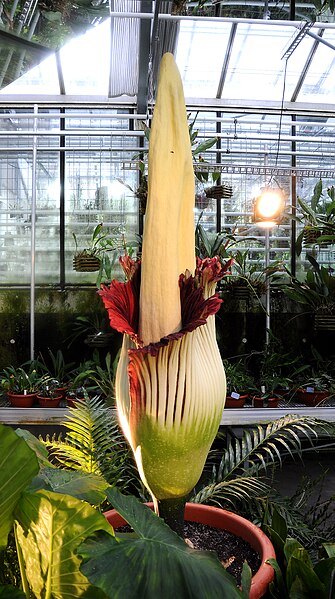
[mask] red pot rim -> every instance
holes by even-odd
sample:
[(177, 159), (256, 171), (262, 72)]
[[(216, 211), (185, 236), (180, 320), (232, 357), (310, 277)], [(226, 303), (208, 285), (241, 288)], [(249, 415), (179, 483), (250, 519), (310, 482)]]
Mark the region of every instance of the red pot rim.
[[(274, 572), (273, 567), (266, 563), (268, 559), (276, 557), (274, 548), (270, 540), (261, 529), (251, 522), (244, 518), (238, 515), (223, 509), (196, 503), (187, 503), (185, 509), (185, 519), (189, 521), (200, 522), (213, 527), (225, 529), (226, 531), (242, 538), (249, 543), (254, 550), (260, 555), (261, 561), (261, 566), (252, 579), (249, 599), (260, 599), (265, 593), (270, 583), (274, 577)], [(114, 510), (110, 510), (103, 513), (110, 524), (115, 528), (125, 524), (125, 520)], [(153, 510), (153, 502), (146, 504)]]
[(24, 394), (23, 393), (7, 392), (7, 396), (12, 397), (35, 397), (37, 396), (37, 392), (33, 392)]

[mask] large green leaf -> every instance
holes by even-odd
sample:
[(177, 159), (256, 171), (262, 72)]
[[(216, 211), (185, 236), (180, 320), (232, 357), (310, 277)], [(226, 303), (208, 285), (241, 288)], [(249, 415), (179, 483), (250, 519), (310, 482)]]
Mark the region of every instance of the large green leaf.
[(301, 588), (308, 593), (311, 598), (324, 597), (325, 595), (325, 585), (321, 581), (312, 568), (298, 557), (292, 556), (288, 563), (286, 576), (288, 587), (291, 589), (298, 579), (301, 584)]
[(81, 560), (76, 553), (77, 547), (84, 539), (98, 531), (104, 530), (108, 535), (113, 535), (113, 530), (102, 515), (89, 505), (72, 497), (45, 491), (40, 491), (36, 493), (26, 493), (22, 495), (20, 502), (15, 512), (15, 517), (17, 521), (17, 536), (26, 566), (26, 576), (35, 596), (47, 599), (73, 599), (80, 597), (99, 599), (105, 596), (97, 589), (93, 588), (79, 568)]
[(84, 559), (82, 570), (91, 582), (102, 589), (112, 599), (170, 599), (174, 597), (181, 599), (212, 599), (216, 597), (233, 599), (242, 596), (233, 578), (227, 574), (214, 554), (192, 549), (149, 509), (141, 504), (133, 497), (125, 497), (115, 489), (108, 489), (107, 494), (109, 500), (134, 529), (139, 538), (108, 538), (96, 540), (89, 540), (83, 543), (78, 552)]
[(43, 443), (34, 435), (31, 432), (24, 429), (16, 428), (15, 432), (18, 436), (25, 440), (28, 445), (35, 453), (41, 467), (45, 465), (50, 465), (48, 457), (48, 452)]
[(53, 491), (57, 493), (66, 494), (88, 502), (92, 505), (100, 505), (106, 498), (105, 490), (109, 485), (101, 476), (85, 472), (75, 471), (68, 471), (64, 469), (52, 468), (42, 468), (39, 476), (33, 480), (30, 490), (37, 491), (43, 489)]
[(23, 439), (19, 438), (15, 432), (10, 428), (0, 424), (0, 532), (0, 548), (6, 547), (7, 543), (8, 534), (13, 524), (13, 512), (23, 490), (26, 489), (33, 478), (37, 473), (39, 469), (38, 462), (35, 453), (31, 450)]
[(314, 569), (315, 573), (318, 577), (324, 584), (326, 588), (325, 597), (333, 599), (335, 595), (335, 557), (330, 558), (321, 560), (315, 565)]

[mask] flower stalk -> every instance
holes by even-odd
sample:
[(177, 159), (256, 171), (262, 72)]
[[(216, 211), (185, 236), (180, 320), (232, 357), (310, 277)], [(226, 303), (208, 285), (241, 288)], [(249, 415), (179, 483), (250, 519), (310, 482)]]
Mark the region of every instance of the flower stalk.
[(148, 187), (148, 201), (144, 228), (142, 260), (134, 263), (128, 255), (120, 259), (128, 280), (125, 284), (114, 280), (109, 287), (103, 286), (99, 292), (108, 312), (111, 326), (124, 334), (123, 343), (116, 375), (116, 399), (121, 426), (132, 448), (141, 477), (153, 497), (156, 509), (178, 533), (182, 534), (182, 518), (185, 501), (200, 477), (208, 452), (218, 430), (226, 394), (225, 374), (215, 335), (215, 315), (222, 302), (215, 293), (215, 284), (225, 273), (218, 258), (201, 261), (195, 259), (194, 203), (195, 199), (193, 164), (185, 104), (180, 76), (172, 54), (165, 54), (161, 62), (159, 84), (150, 137)]

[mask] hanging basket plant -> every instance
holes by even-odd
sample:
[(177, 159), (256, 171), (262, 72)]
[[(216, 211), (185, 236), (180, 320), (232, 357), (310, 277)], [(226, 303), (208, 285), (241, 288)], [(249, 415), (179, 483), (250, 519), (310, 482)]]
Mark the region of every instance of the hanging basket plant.
[(94, 255), (90, 255), (84, 251), (75, 255), (73, 259), (73, 269), (78, 272), (92, 272), (100, 270), (101, 262), (100, 258)]
[(84, 249), (78, 250), (77, 236), (72, 232), (76, 247), (76, 249), (73, 260), (73, 269), (78, 272), (90, 272), (99, 271), (102, 265), (103, 257), (107, 252), (115, 249), (115, 241), (110, 237), (110, 233), (104, 229), (103, 223), (100, 223), (95, 226), (88, 244)]
[(311, 226), (306, 226), (304, 227), (303, 232), (303, 240), (304, 244), (313, 244), (317, 243), (318, 236), (319, 238), (320, 236), (320, 232), (318, 228)]

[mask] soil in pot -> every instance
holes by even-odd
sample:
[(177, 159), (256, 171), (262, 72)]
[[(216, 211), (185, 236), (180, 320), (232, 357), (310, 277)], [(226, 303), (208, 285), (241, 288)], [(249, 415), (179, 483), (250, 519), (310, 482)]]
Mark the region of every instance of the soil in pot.
[[(254, 524), (238, 515), (220, 508), (187, 502), (185, 509), (185, 519), (186, 525), (195, 525), (199, 532), (192, 541), (196, 549), (215, 550), (226, 569), (236, 578), (237, 584), (240, 578), (244, 560), (247, 560), (253, 573), (249, 599), (259, 599), (264, 596), (269, 584), (274, 579), (274, 572), (272, 567), (266, 563), (269, 558), (275, 558), (274, 548), (268, 537)], [(123, 518), (113, 509), (104, 513), (105, 517), (115, 529), (121, 531), (126, 524)], [(208, 528), (208, 533), (201, 542), (201, 527)], [(241, 561), (238, 565), (238, 556), (243, 556)], [(225, 552), (231, 541), (230, 551)], [(153, 504), (149, 502), (148, 506), (153, 510)], [(190, 539), (190, 533), (186, 528), (186, 534)], [(227, 539), (230, 535), (232, 539), (229, 543)], [(195, 539), (200, 536), (201, 543)], [(236, 574), (232, 569), (228, 570), (228, 567), (235, 569)], [(219, 540), (220, 536), (223, 540), (220, 544)], [(222, 549), (225, 553), (221, 553)]]

